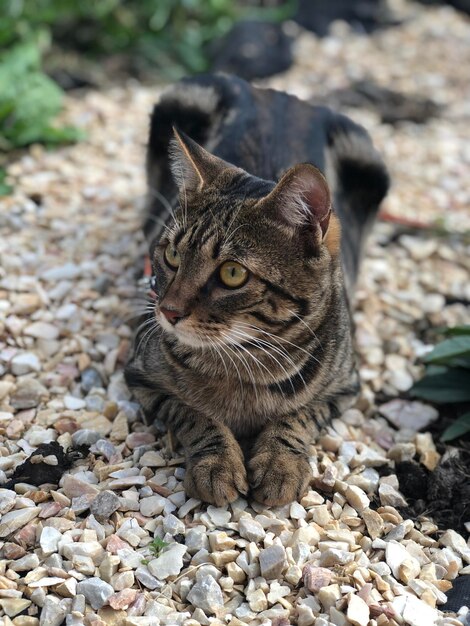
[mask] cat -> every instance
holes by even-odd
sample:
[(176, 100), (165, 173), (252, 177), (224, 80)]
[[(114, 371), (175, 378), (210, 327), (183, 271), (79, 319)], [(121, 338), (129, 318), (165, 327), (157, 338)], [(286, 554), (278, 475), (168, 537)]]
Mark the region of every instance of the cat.
[(233, 501), (241, 494), (269, 506), (280, 506), (301, 498), (310, 484), (309, 446), (320, 428), (339, 415), (354, 399), (360, 389), (353, 348), (350, 301), (366, 236), (389, 185), (388, 173), (365, 130), (346, 117), (275, 90), (259, 89), (234, 76), (212, 74), (185, 79), (168, 89), (153, 109), (147, 155), (148, 215), (144, 228), (150, 247), (156, 305), (136, 341), (133, 355), (125, 371), (126, 382), (150, 419), (160, 418), (183, 446), (186, 463), (184, 484), (187, 494), (220, 507)]

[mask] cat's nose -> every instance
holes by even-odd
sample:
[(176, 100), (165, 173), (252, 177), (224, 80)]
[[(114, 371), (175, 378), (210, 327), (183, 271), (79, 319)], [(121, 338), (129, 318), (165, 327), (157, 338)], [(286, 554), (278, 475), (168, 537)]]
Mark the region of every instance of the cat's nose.
[(171, 306), (160, 306), (160, 310), (167, 320), (173, 325), (174, 325), (183, 318), (187, 315), (184, 311)]

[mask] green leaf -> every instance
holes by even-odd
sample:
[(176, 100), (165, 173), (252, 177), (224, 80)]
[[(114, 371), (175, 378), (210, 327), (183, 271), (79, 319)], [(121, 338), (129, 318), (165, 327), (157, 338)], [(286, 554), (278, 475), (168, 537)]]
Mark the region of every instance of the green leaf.
[(449, 336), (458, 335), (470, 335), (470, 324), (468, 325), (464, 325), (446, 328), (445, 330), (445, 334)]
[(470, 355), (465, 357), (453, 359), (451, 366), (455, 368), (463, 368), (470, 369)]
[(470, 375), (468, 371), (458, 368), (450, 368), (445, 372), (437, 374), (426, 375), (411, 388), (410, 395), (436, 403), (457, 403), (470, 401)]
[(163, 548), (169, 546), (170, 544), (164, 541), (160, 538), (159, 537), (155, 537), (148, 547), (153, 552), (155, 556), (158, 556)]
[(438, 374), (442, 374), (446, 373), (449, 369), (449, 367), (444, 365), (437, 365), (431, 364), (427, 366), (426, 365), (426, 370), (425, 375), (428, 376), (433, 376)]
[(16, 147), (24, 147), (36, 142), (54, 144), (75, 141), (83, 136), (78, 130), (68, 127), (54, 127), (53, 120), (62, 108), (63, 93), (59, 86), (40, 70), (40, 52), (37, 44), (32, 41), (13, 46), (0, 56), (0, 123), (1, 149), (10, 149)]
[(464, 335), (459, 336), (455, 336), (440, 343), (435, 347), (431, 353), (427, 354), (424, 360), (427, 363), (445, 363), (457, 357), (470, 356), (470, 336)]
[(461, 416), (457, 419), (447, 428), (445, 430), (441, 436), (440, 440), (443, 442), (451, 441), (465, 434), (470, 432), (470, 411)]
[(42, 142), (51, 145), (75, 142), (83, 139), (86, 137), (86, 133), (81, 129), (74, 127), (67, 126), (63, 127), (49, 127), (42, 128)]
[(10, 194), (13, 188), (5, 182), (6, 175), (6, 171), (2, 168), (0, 168), (0, 197), (5, 196)]

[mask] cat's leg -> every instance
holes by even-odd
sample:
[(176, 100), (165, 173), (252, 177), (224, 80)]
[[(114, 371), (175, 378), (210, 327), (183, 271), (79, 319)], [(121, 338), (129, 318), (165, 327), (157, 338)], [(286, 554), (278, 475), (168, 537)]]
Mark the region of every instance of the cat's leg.
[(253, 498), (262, 503), (272, 506), (280, 506), (301, 498), (305, 493), (312, 478), (312, 474), (308, 458), (308, 449), (313, 437), (315, 430), (313, 423), (303, 412), (297, 413), (274, 419), (267, 424), (260, 433), (254, 443), (248, 465), (248, 476)]
[(241, 494), (246, 495), (248, 491), (248, 484), (243, 453), (238, 443), (229, 428), (224, 425), (204, 416), (170, 397), (161, 406), (165, 421), (169, 429), (177, 438), (183, 447), (186, 460), (186, 470), (184, 482), (185, 489), (188, 495), (220, 507), (235, 500)]
[(183, 447), (186, 460), (186, 472), (184, 482), (185, 490), (189, 495), (210, 503), (221, 506), (233, 501), (241, 494), (246, 495), (248, 486), (243, 452), (229, 428), (222, 424), (201, 414), (180, 402), (173, 395), (163, 392), (158, 384), (149, 379), (143, 370), (138, 368), (135, 363), (130, 363), (125, 372), (126, 382), (143, 408), (149, 423), (158, 417), (176, 437)]

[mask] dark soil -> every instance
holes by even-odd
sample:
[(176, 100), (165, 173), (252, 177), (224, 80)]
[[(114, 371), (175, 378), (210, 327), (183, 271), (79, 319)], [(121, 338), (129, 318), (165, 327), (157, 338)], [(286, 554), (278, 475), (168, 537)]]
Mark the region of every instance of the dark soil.
[[(470, 575), (464, 575), (458, 577), (454, 580), (452, 589), (447, 592), (447, 600), (446, 604), (439, 607), (441, 610), (446, 611), (458, 612), (462, 606), (470, 606)], [(470, 621), (467, 620), (463, 622), (470, 625)]]
[(442, 443), (439, 439), (447, 427), (451, 425), (463, 411), (461, 405), (439, 405), (440, 415), (439, 419), (427, 428), (433, 437), (437, 450), (443, 457), (434, 471), (430, 471), (415, 460), (397, 464), (395, 469), (399, 482), (399, 488), (410, 505), (402, 512), (414, 520), (422, 516), (431, 517), (441, 530), (453, 529), (466, 538), (470, 535), (464, 524), (470, 522), (470, 433), (448, 443)]
[(470, 450), (462, 449), (448, 447), (435, 471), (431, 472), (414, 460), (396, 464), (396, 472), (399, 482), (399, 488), (410, 504), (402, 513), (413, 519), (423, 516), (431, 517), (441, 530), (454, 529), (465, 537), (469, 534), (464, 524), (470, 520)]
[[(434, 471), (430, 471), (416, 460), (399, 463), (394, 468), (386, 466), (377, 469), (381, 476), (395, 473), (399, 481), (399, 489), (409, 503), (408, 507), (400, 510), (403, 515), (415, 520), (422, 516), (430, 517), (441, 530), (453, 529), (466, 538), (470, 535), (464, 524), (470, 522), (470, 432), (453, 441), (446, 443), (439, 441), (443, 433), (462, 413), (470, 410), (470, 405), (437, 405), (440, 415), (438, 420), (428, 426), (427, 431), (431, 433), (437, 449), (442, 456), (441, 461)], [(391, 400), (391, 397), (379, 393), (376, 400), (379, 404)]]
[[(22, 482), (37, 486), (44, 484), (58, 484), (64, 472), (72, 467), (75, 462), (88, 456), (88, 446), (80, 446), (77, 448), (72, 448), (65, 452), (61, 445), (57, 441), (40, 445), (25, 462), (18, 466), (9, 480), (3, 487), (12, 490), (16, 484)], [(47, 457), (55, 457), (57, 461), (56, 465), (47, 464), (41, 460), (37, 463), (39, 455), (44, 459)]]

